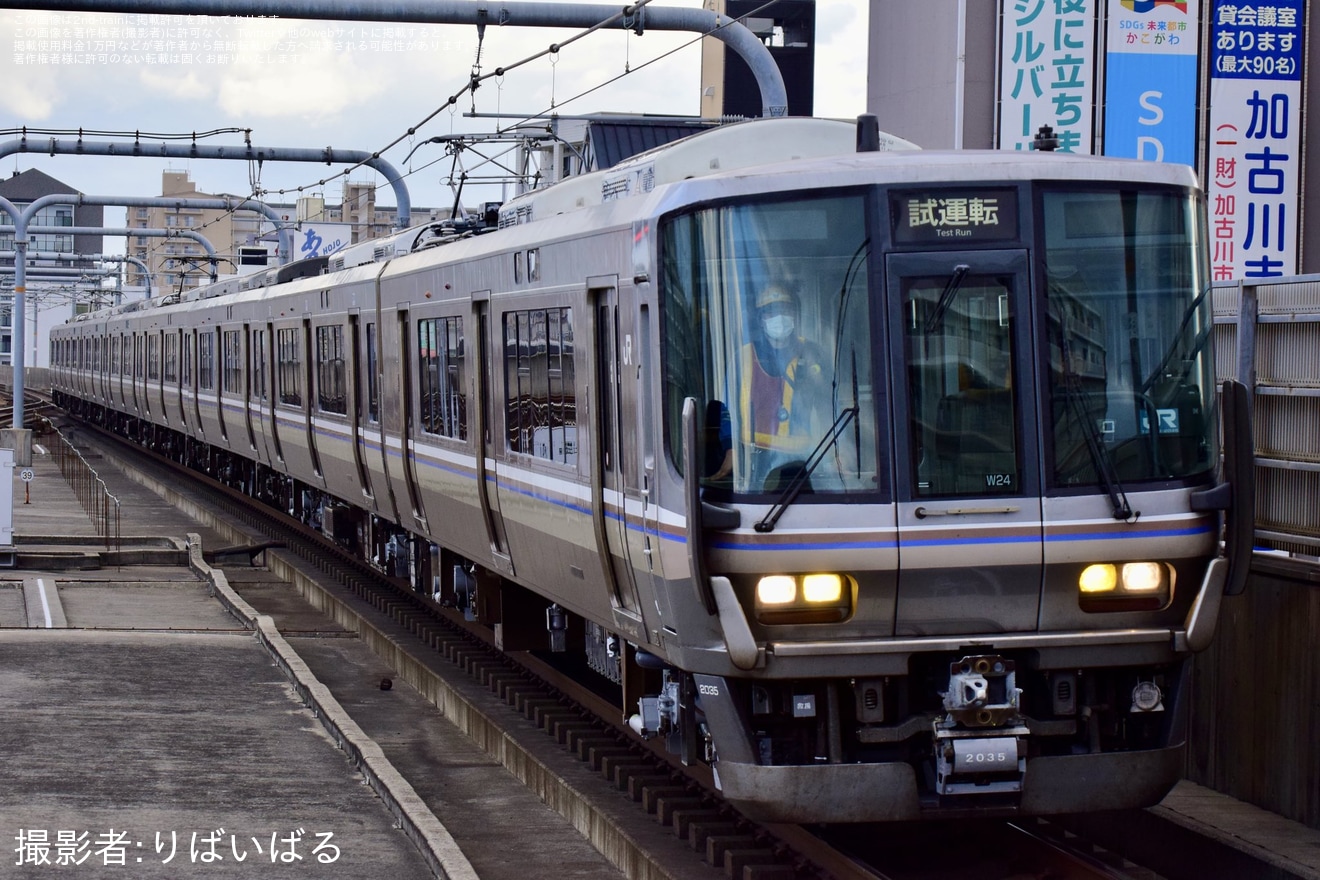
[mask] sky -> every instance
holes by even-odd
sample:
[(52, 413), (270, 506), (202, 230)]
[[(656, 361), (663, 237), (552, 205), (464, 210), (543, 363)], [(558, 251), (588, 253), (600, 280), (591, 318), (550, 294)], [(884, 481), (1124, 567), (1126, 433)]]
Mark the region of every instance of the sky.
[[(249, 129), (255, 146), (377, 151), (405, 174), (413, 206), (450, 206), (452, 164), (441, 145), (421, 143), (436, 135), (492, 131), (515, 120), (490, 118), (492, 114), (639, 112), (696, 116), (699, 112), (700, 45), (694, 34), (652, 31), (639, 36), (620, 30), (601, 31), (485, 83), (445, 109), (449, 96), (461, 93), (477, 60), (477, 29), (469, 25), (375, 24), (15, 10), (0, 14), (0, 142), (17, 140), (19, 128), (180, 134), (228, 128)], [(342, 166), (301, 163), (267, 163), (259, 169), (241, 161), (60, 156), (24, 152), (0, 158), (0, 177), (35, 167), (88, 195), (159, 196), (163, 170), (185, 170), (200, 191), (248, 196), (259, 187), (268, 201), (292, 203), (301, 195), (323, 195), (330, 204), (342, 200)], [(817, 0), (815, 116), (851, 118), (865, 111), (867, 0)], [(509, 67), (577, 31), (488, 26), (481, 46), (480, 71)], [(378, 183), (378, 203), (393, 205), (391, 189), (369, 168), (358, 168), (350, 179)], [(227, 133), (199, 141), (215, 145), (243, 143), (243, 134)], [(701, 0), (653, 0), (658, 7), (701, 7)], [(122, 209), (106, 208), (106, 225), (124, 222)], [(465, 205), (500, 196), (467, 190)], [(131, 135), (96, 134), (90, 140), (131, 140)], [(122, 252), (122, 245), (106, 239), (106, 252)], [(29, 142), (46, 141), (49, 134), (29, 134)]]

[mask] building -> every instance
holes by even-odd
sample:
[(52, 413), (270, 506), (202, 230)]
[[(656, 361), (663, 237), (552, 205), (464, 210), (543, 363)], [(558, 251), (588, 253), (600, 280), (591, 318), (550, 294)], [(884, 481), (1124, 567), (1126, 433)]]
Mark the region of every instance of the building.
[[(200, 234), (214, 247), (219, 264), (218, 271), (225, 274), (235, 273), (239, 264), (240, 247), (254, 242), (261, 232), (261, 215), (252, 211), (231, 211), (215, 208), (180, 207), (129, 207), (126, 214), (128, 228), (187, 231)], [(143, 278), (137, 269), (129, 270), (129, 283), (150, 287), (154, 295), (164, 295), (209, 283), (211, 267), (205, 247), (191, 238), (155, 237), (143, 235), (129, 235), (126, 247), (127, 253), (143, 261), (149, 268), (151, 279)], [(166, 170), (162, 174), (161, 196), (185, 199), (212, 199), (218, 196), (199, 191), (187, 171)]]
[(1063, 151), (1182, 163), (1195, 168), (1206, 190), (1212, 244), (1211, 271), (1213, 281), (1252, 280), (1320, 272), (1320, 224), (1308, 222), (1304, 192), (1320, 184), (1320, 113), (1309, 113), (1309, 101), (1320, 94), (1320, 45), (1309, 39), (1306, 0), (1275, 0), (1263, 5), (1224, 0), (1075, 0), (1064, 3), (940, 0), (917, 4), (870, 0), (867, 111), (877, 115), (882, 129), (928, 148), (1029, 149), (1041, 125), (1050, 125)]
[[(200, 234), (215, 248), (218, 275), (239, 274), (265, 265), (265, 252), (274, 250), (273, 224), (265, 214), (247, 210), (231, 211), (220, 208), (178, 207), (137, 207), (128, 209), (129, 228), (190, 231)], [(286, 221), (297, 224), (293, 257), (323, 255), (331, 250), (308, 249), (308, 242), (321, 239), (318, 230), (332, 226), (336, 233), (347, 229), (348, 237), (341, 246), (381, 237), (396, 229), (397, 209), (377, 206), (375, 183), (345, 181), (343, 202), (339, 205), (327, 204), (322, 196), (300, 198), (297, 204), (269, 203)], [(148, 264), (155, 296), (182, 291), (209, 283), (211, 268), (205, 247), (193, 239), (129, 235), (128, 253)], [(161, 196), (185, 199), (211, 199), (224, 197), (199, 191), (187, 171), (163, 171)], [(413, 208), (410, 225), (435, 219), (435, 209)], [(129, 279), (134, 285), (147, 283), (134, 268)]]
[[(766, 46), (781, 72), (787, 96), (787, 116), (813, 116), (815, 20), (817, 0), (777, 0), (767, 3), (762, 0), (707, 0), (705, 8), (742, 21)], [(707, 37), (702, 40), (701, 78), (701, 117), (708, 119), (739, 117), (749, 118), (762, 116), (762, 99), (755, 79), (746, 62), (717, 39)], [(920, 8), (927, 4), (912, 4)]]
[[(33, 233), (29, 236), (25, 301), (25, 363), (29, 366), (45, 366), (49, 364), (48, 328), (73, 316), (76, 312), (104, 304), (113, 294), (104, 288), (106, 267), (100, 260), (103, 236), (93, 233), (65, 234)], [(0, 364), (13, 364), (12, 309), (14, 290), (14, 218), (0, 211)], [(21, 210), (43, 196), (58, 194), (76, 194), (78, 190), (40, 171), (31, 168), (0, 181), (0, 194)], [(29, 226), (102, 228), (104, 209), (98, 206), (56, 204), (41, 208)]]

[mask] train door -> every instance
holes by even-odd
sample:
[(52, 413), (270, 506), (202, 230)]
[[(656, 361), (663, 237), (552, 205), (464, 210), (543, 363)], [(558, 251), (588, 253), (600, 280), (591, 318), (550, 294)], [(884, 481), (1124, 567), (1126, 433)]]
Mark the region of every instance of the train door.
[(106, 390), (107, 386), (106, 375), (108, 340), (97, 337), (94, 342), (95, 355), (94, 362), (95, 369), (94, 380), (94, 399), (102, 403), (107, 402)]
[(414, 371), (418, 362), (416, 338), (407, 303), (401, 303), (398, 308), (399, 336), (398, 362), (401, 381), (400, 394), (401, 421), (400, 426), (403, 470), (412, 514), (422, 532), (430, 532), (419, 490), (415, 438), (416, 433), (417, 387)]
[(302, 385), (307, 391), (303, 398), (303, 420), (306, 432), (307, 447), (313, 472), (317, 478), (324, 478), (317, 445), (315, 421), (313, 417), (316, 385), (313, 380), (315, 375), (315, 361), (317, 349), (313, 347), (313, 337), (310, 317), (305, 317), (302, 322), (301, 334), (302, 338), (301, 350), (306, 354), (302, 359)]
[(112, 397), (111, 402), (114, 409), (123, 409), (126, 405), (123, 390), (123, 345), (122, 334), (114, 334), (110, 339), (111, 351), (111, 374), (110, 392)]
[(269, 359), (268, 331), (266, 325), (250, 328), (249, 338), (250, 342), (248, 366), (250, 391), (249, 406), (255, 417), (254, 429), (258, 435), (258, 457), (265, 462), (273, 462), (273, 423), (270, 417), (271, 379)]
[(1028, 259), (1022, 249), (890, 255), (887, 264), (895, 425), (908, 427), (896, 431), (899, 548), (900, 564), (895, 634), (901, 636), (1033, 630), (1037, 628), (1043, 563), (1038, 431), (1030, 326)]
[[(370, 320), (365, 324), (361, 349), (358, 354), (365, 366), (362, 377), (365, 387), (365, 394), (359, 404), (361, 415), (368, 427), (369, 435), (378, 445), (380, 474), (388, 505), (381, 511), (395, 522), (401, 522), (397, 500), (392, 483), (382, 410), (382, 396), (383, 376), (379, 342), (380, 312), (378, 307), (374, 314), (375, 320)], [(377, 301), (379, 304), (379, 293), (377, 289)]]
[(276, 355), (277, 336), (273, 323), (266, 323), (264, 337), (265, 342), (264, 351), (266, 365), (264, 383), (269, 392), (263, 401), (262, 416), (268, 427), (272, 445), (273, 461), (283, 463), (284, 456), (275, 408), (279, 395), (277, 380), (278, 362)]
[[(368, 439), (364, 422), (365, 407), (363, 398), (364, 386), (360, 315), (357, 309), (351, 309), (348, 314), (349, 332), (349, 361), (351, 372), (347, 382), (352, 398), (348, 408), (351, 428), (353, 455), (359, 484), (368, 500), (375, 497), (368, 460)], [(378, 432), (375, 438), (378, 443), (380, 439)]]
[(175, 361), (175, 386), (174, 390), (177, 395), (178, 410), (180, 423), (186, 431), (188, 424), (185, 390), (188, 386), (191, 373), (188, 363), (187, 331), (181, 329), (174, 331)]
[[(209, 338), (207, 347), (208, 353), (206, 357), (211, 385), (210, 389), (214, 395), (213, 401), (220, 433), (220, 439), (228, 445), (228, 434), (223, 399), (224, 371), (224, 350), (222, 332), (218, 328), (214, 330), (203, 331)], [(221, 352), (217, 363), (216, 355), (216, 351)]]
[(155, 386), (154, 386), (160, 405), (161, 420), (165, 423), (169, 424), (169, 416), (165, 393), (165, 385), (162, 359), (164, 343), (165, 331), (151, 333), (148, 355), (149, 361), (148, 373)]
[(194, 415), (198, 436), (203, 435), (205, 427), (201, 415), (200, 390), (200, 368), (197, 359), (199, 349), (198, 336), (198, 330), (188, 331), (185, 357), (190, 378), (186, 384), (192, 401)]
[(494, 413), (491, 389), (492, 361), (491, 347), (492, 335), (489, 307), (490, 290), (473, 292), (473, 322), (477, 329), (477, 361), (473, 379), (477, 384), (476, 393), (479, 404), (476, 409), (478, 419), (475, 430), (478, 446), (476, 464), (480, 506), (486, 522), (492, 556), (498, 568), (508, 574), (514, 573), (498, 498), (497, 443), (498, 432), (493, 421)]
[(143, 362), (144, 358), (143, 351), (144, 347), (142, 334), (134, 332), (132, 336), (132, 342), (133, 358), (131, 383), (133, 392), (133, 403), (135, 414), (143, 415), (144, 404), (141, 390), (145, 388)]
[[(611, 601), (617, 615), (625, 615), (621, 625), (632, 624), (633, 630), (639, 626), (641, 614), (628, 540), (628, 486), (635, 485), (635, 455), (624, 456), (624, 440), (634, 435), (625, 429), (621, 389), (621, 363), (618, 294), (614, 277), (588, 284), (594, 319), (593, 403), (595, 412), (592, 419), (595, 454), (591, 462), (592, 512), (606, 582), (612, 590)], [(634, 479), (630, 480), (624, 469), (632, 466)]]
[(253, 367), (253, 331), (249, 324), (243, 324), (240, 342), (239, 367), (242, 371), (241, 387), (243, 394), (243, 408), (250, 448), (254, 450), (258, 449), (253, 416), (254, 406), (260, 414), (260, 406), (257, 399)]

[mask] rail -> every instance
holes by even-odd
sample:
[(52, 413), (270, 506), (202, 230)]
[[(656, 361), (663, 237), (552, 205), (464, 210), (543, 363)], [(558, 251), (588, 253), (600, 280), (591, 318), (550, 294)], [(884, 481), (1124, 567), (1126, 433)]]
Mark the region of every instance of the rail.
[(120, 500), (110, 492), (105, 482), (66, 436), (48, 419), (40, 419), (33, 422), (34, 437), (40, 437), (45, 441), (61, 472), (104, 541), (108, 550), (120, 551), (122, 543), (121, 532)]

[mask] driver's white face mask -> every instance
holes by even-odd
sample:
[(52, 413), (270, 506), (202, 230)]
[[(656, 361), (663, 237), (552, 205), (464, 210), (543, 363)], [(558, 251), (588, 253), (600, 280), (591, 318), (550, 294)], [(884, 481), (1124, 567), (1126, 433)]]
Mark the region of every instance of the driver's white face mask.
[(778, 342), (784, 341), (792, 335), (795, 326), (793, 317), (787, 315), (777, 315), (765, 319), (762, 324), (768, 338), (773, 341)]

